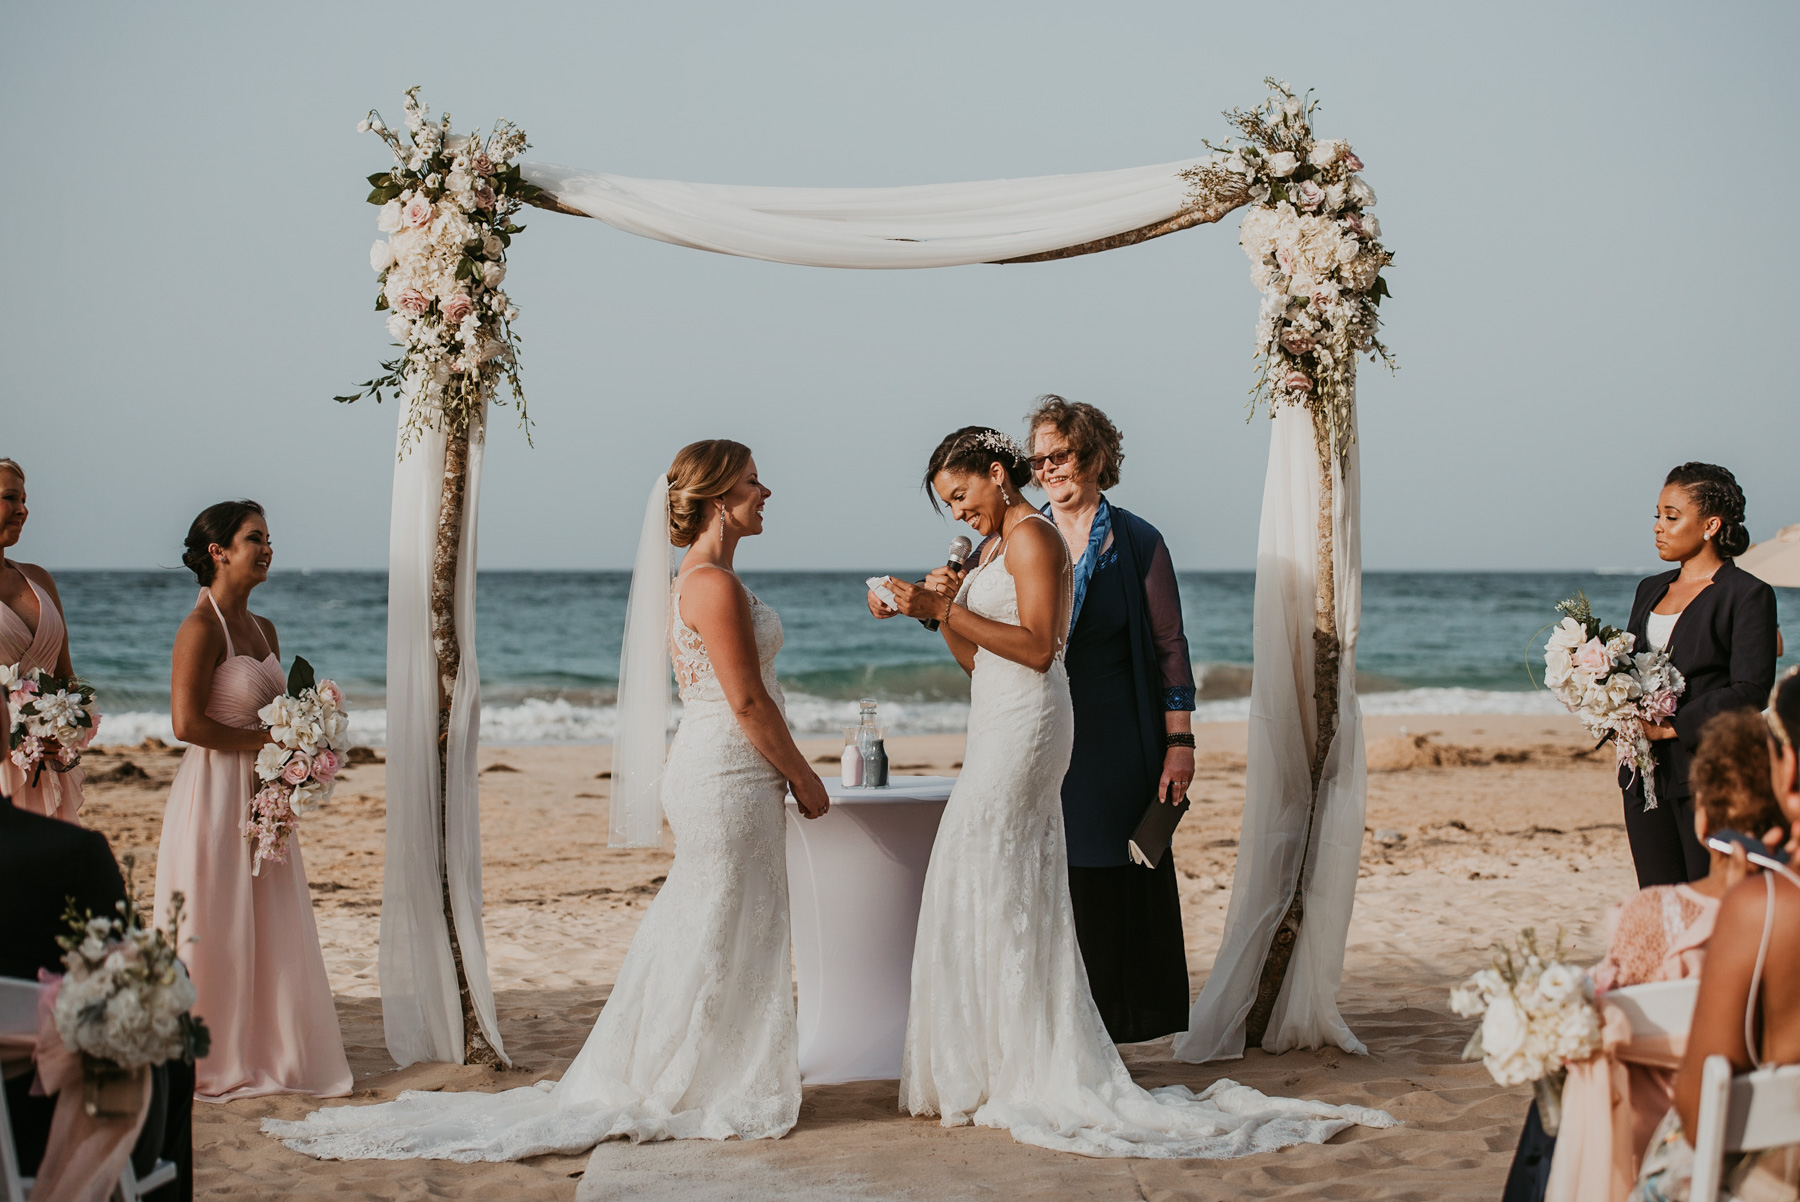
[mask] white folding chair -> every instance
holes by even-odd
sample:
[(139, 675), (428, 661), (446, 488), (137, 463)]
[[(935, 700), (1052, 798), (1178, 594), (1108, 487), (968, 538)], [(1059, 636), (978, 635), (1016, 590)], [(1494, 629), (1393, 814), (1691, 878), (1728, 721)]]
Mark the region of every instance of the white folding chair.
[[(39, 986), (34, 982), (0, 976), (0, 1034), (35, 1036), (38, 1028), (37, 1010)], [(4, 1189), (4, 1202), (25, 1202), (34, 1179), (21, 1176), (4, 1094), (0, 1091), (0, 1188)]]
[(1695, 978), (1645, 984), (1612, 990), (1603, 995), (1603, 1000), (1614, 1005), (1623, 1012), (1630, 1022), (1633, 1035), (1636, 1039), (1685, 1036), (1690, 1027), (1697, 997), (1699, 980)]
[(1729, 1062), (1723, 1055), (1708, 1056), (1703, 1069), (1699, 1115), (1693, 1143), (1694, 1155), (1690, 1202), (1716, 1202), (1725, 1152), (1748, 1152), (1800, 1142), (1800, 1064), (1761, 1070), (1734, 1077)]
[[(38, 1029), (38, 983), (0, 976), (0, 1035), (35, 1035)], [(5, 1192), (0, 1202), (26, 1202), (35, 1179), (20, 1176), (17, 1155), (3, 1093), (0, 1093), (0, 1186)], [(139, 1179), (128, 1160), (111, 1196), (114, 1202), (140, 1202), (143, 1195), (176, 1180), (177, 1166), (172, 1162), (158, 1158), (151, 1172)]]

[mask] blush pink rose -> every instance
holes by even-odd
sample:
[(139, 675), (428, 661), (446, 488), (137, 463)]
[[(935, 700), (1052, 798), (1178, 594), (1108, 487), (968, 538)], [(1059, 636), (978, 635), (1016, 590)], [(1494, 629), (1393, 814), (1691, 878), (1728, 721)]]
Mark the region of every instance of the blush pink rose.
[(1581, 647), (1573, 660), (1577, 667), (1595, 676), (1609, 673), (1612, 666), (1612, 658), (1605, 646), (1598, 638), (1593, 638)]
[(1324, 190), (1315, 181), (1307, 180), (1300, 183), (1296, 190), (1296, 204), (1302, 209), (1311, 211), (1318, 208), (1323, 202), (1325, 198)]
[(496, 201), (496, 194), (492, 186), (484, 182), (473, 191), (478, 206), (483, 209), (493, 209)]
[(321, 700), (339, 708), (343, 707), (343, 695), (340, 688), (330, 679), (318, 682), (316, 690)]
[(404, 205), (401, 215), (405, 224), (414, 228), (420, 228), (430, 223), (433, 215), (433, 207), (428, 199), (421, 193), (417, 193)]
[(1305, 372), (1295, 369), (1286, 374), (1282, 382), (1283, 389), (1291, 393), (1310, 393), (1313, 387), (1313, 381)]
[(325, 783), (333, 781), (341, 765), (340, 758), (334, 750), (325, 749), (318, 752), (313, 760), (312, 773), (315, 779)]
[(1677, 697), (1673, 690), (1663, 689), (1651, 694), (1642, 701), (1642, 709), (1645, 716), (1650, 722), (1659, 724), (1673, 715), (1676, 709)]
[(470, 164), (476, 173), (484, 176), (493, 174), (493, 164), (491, 158), (485, 153), (481, 153), (474, 156)]
[(1346, 149), (1341, 160), (1350, 172), (1361, 172), (1364, 168), (1364, 163), (1355, 153)]
[(1305, 355), (1313, 349), (1315, 342), (1313, 336), (1303, 331), (1290, 327), (1281, 334), (1279, 340), (1281, 347), (1289, 353), (1296, 356)]
[(14, 705), (19, 705), (39, 693), (39, 685), (36, 679), (28, 677), (20, 680), (14, 685), (11, 693)]
[(312, 762), (303, 752), (295, 752), (283, 767), (280, 778), (284, 782), (291, 785), (298, 785), (306, 780), (312, 769)]
[(456, 293), (441, 302), (440, 309), (444, 319), (453, 324), (459, 324), (474, 309), (474, 303), (466, 294)]
[(401, 291), (395, 299), (396, 307), (405, 312), (415, 316), (423, 315), (429, 308), (430, 300), (423, 292), (413, 288), (406, 288)]
[(1345, 213), (1343, 220), (1346, 226), (1359, 235), (1365, 233), (1365, 225), (1361, 214), (1353, 210)]

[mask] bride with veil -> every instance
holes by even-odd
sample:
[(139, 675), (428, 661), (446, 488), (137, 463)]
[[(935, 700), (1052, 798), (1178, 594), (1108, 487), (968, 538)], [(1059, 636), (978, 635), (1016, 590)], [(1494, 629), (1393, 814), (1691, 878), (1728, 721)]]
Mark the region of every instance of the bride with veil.
[(980, 561), (961, 582), (940, 568), (920, 587), (889, 578), (893, 608), (871, 592), (869, 606), (876, 615), (935, 619), (952, 654), (971, 676), (970, 716), (962, 771), (944, 811), (927, 871), (914, 955), (899, 1103), (914, 1115), (938, 1115), (945, 1127), (970, 1124), (1007, 1129), (1020, 1142), (1089, 1156), (1223, 1159), (1325, 1140), (1351, 1125), (1390, 1127), (1395, 1121), (1382, 1110), (1276, 1098), (1222, 1078), (1197, 1096), (1182, 1085), (1146, 1091), (1132, 1082), (1092, 998), (1074, 930), (1060, 792), (1073, 744), (1073, 711), (1062, 657), (1070, 620), (1073, 576), (1062, 534), (1021, 497), (1029, 475), (1023, 449), (995, 429), (970, 426), (947, 436), (930, 457), (926, 488), (985, 540)]
[[(647, 1140), (781, 1137), (795, 1125), (801, 1098), (791, 977), (784, 799), (790, 787), (805, 817), (818, 817), (829, 807), (824, 786), (792, 740), (773, 664), (783, 640), (780, 617), (745, 588), (732, 569), (738, 540), (761, 533), (766, 498), (749, 447), (711, 439), (685, 446), (652, 489), (633, 575), (620, 673), (610, 841), (613, 846), (658, 846), (665, 810), (678, 844), (675, 860), (630, 945), (613, 990), (580, 1054), (559, 1081), (495, 1093), (406, 1092), (389, 1104), (324, 1108), (297, 1122), (265, 1120), (263, 1129), (299, 1152), (325, 1159), (446, 1159), (465, 1162), (515, 1160), (548, 1152), (577, 1153), (613, 1136)], [(665, 759), (671, 657), (683, 704), (682, 722)], [(688, 548), (679, 573), (671, 581), (669, 544)]]

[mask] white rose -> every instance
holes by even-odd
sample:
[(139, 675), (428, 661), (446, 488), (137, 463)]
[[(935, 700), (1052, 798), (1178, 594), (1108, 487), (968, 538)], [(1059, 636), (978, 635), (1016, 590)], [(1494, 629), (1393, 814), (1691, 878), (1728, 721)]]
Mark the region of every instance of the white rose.
[(378, 216), (378, 228), (381, 232), (390, 234), (398, 231), (402, 227), (401, 202), (396, 199), (389, 201), (380, 208)]
[(483, 254), (490, 259), (499, 259), (504, 248), (499, 238), (492, 234), (485, 234), (483, 240)]
[(454, 192), (466, 191), (472, 187), (472, 180), (467, 174), (461, 171), (454, 170), (445, 177), (444, 185), (447, 189)]
[(412, 324), (411, 320), (404, 314), (396, 311), (390, 313), (386, 323), (386, 327), (390, 335), (396, 342), (404, 344), (409, 341)]
[(1308, 156), (1309, 164), (1320, 169), (1332, 164), (1338, 156), (1339, 149), (1342, 145), (1341, 141), (1335, 140), (1320, 140), (1315, 143)]
[(1270, 174), (1278, 178), (1284, 178), (1291, 175), (1299, 165), (1298, 157), (1294, 153), (1283, 151), (1269, 156), (1266, 162)]
[(1373, 191), (1359, 175), (1352, 175), (1347, 182), (1347, 194), (1350, 201), (1359, 207), (1365, 208), (1374, 206), (1377, 202), (1376, 195)]
[(1559, 1005), (1573, 995), (1579, 993), (1582, 987), (1582, 975), (1579, 970), (1562, 963), (1553, 963), (1544, 970), (1536, 984), (1537, 991), (1547, 1003), (1553, 1006)]
[(1510, 992), (1503, 992), (1490, 998), (1482, 1023), (1482, 1045), (1485, 1057), (1491, 1061), (1504, 1061), (1522, 1050), (1528, 1034), (1527, 1018)]
[(263, 780), (273, 780), (278, 777), (289, 755), (288, 751), (275, 743), (269, 743), (264, 745), (258, 754), (255, 764), (255, 770), (258, 777)]
[(369, 259), (372, 270), (379, 273), (391, 267), (395, 261), (395, 255), (392, 243), (385, 239), (379, 239), (371, 244)]
[(482, 265), (482, 276), (484, 285), (489, 288), (498, 287), (506, 277), (506, 267), (504, 263), (491, 261)]

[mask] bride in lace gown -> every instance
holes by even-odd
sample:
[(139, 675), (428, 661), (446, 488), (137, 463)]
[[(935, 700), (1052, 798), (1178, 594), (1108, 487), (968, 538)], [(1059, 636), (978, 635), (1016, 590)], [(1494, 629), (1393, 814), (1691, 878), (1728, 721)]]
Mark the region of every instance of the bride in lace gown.
[[(684, 448), (653, 494), (634, 580), (620, 688), (621, 731), (614, 749), (613, 844), (657, 845), (665, 809), (678, 846), (675, 860), (629, 947), (615, 985), (583, 1049), (560, 1081), (493, 1094), (408, 1092), (392, 1103), (320, 1110), (300, 1122), (265, 1121), (263, 1129), (298, 1151), (326, 1159), (513, 1160), (549, 1152), (579, 1153), (606, 1139), (777, 1138), (793, 1128), (800, 1105), (785, 855), (784, 798), (790, 786), (808, 818), (824, 813), (828, 796), (788, 731), (773, 662), (783, 642), (780, 618), (742, 585), (732, 568), (737, 541), (762, 532), (765, 499), (748, 447), (714, 439)], [(684, 706), (680, 727), (663, 763), (670, 655)], [(669, 542), (689, 548), (671, 588)]]
[(1060, 533), (1020, 497), (1029, 474), (1024, 454), (1010, 439), (986, 427), (967, 427), (947, 437), (930, 458), (927, 487), (986, 541), (980, 561), (959, 584), (942, 568), (921, 587), (890, 581), (897, 609), (870, 598), (875, 614), (936, 618), (952, 653), (971, 675), (971, 707), (963, 769), (941, 820), (926, 878), (915, 950), (899, 1102), (913, 1115), (939, 1115), (944, 1126), (970, 1124), (1008, 1129), (1019, 1142), (1092, 1156), (1224, 1159), (1328, 1138), (1353, 1124), (1387, 1127), (1395, 1121), (1383, 1111), (1274, 1097), (1223, 1079), (1197, 1095), (1180, 1085), (1147, 1092), (1133, 1083), (1093, 1002), (1077, 943), (1068, 886), (1059, 788), (1073, 747), (1073, 718), (1062, 654), (1071, 605), (1071, 564)]

